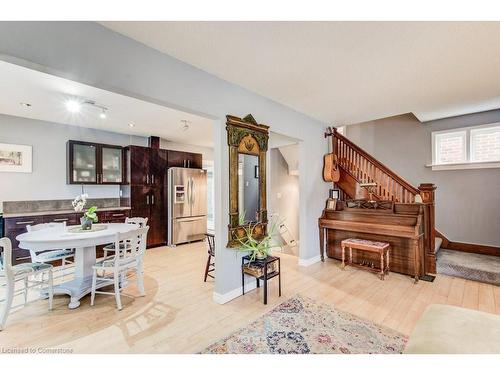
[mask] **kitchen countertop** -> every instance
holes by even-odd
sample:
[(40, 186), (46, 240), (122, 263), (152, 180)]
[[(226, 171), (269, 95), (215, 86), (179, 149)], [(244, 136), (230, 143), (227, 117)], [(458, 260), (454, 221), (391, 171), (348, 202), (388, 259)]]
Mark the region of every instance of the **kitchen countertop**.
[[(55, 210), (51, 211), (45, 211), (31, 212), (9, 213), (3, 213), (3, 217), (4, 219), (21, 217), (34, 216), (54, 215), (65, 214), (71, 214), (78, 213), (73, 210)], [(100, 212), (104, 211), (125, 210), (130, 210), (132, 207), (107, 207), (103, 208), (98, 208), (97, 211)]]

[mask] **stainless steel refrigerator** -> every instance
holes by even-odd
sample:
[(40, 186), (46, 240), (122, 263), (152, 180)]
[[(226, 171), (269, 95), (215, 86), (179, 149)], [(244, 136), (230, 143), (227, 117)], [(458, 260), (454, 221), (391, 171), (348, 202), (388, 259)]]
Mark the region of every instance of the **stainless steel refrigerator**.
[(174, 245), (203, 239), (207, 230), (207, 175), (206, 171), (201, 169), (181, 168), (176, 167), (168, 169), (168, 245)]

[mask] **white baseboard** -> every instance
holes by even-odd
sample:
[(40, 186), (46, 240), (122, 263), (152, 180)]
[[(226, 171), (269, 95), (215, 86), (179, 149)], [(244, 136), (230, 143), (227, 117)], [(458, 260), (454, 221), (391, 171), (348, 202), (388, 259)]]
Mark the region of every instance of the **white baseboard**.
[(299, 263), (298, 261), (299, 266), (307, 267), (311, 265), (321, 261), (321, 256), (319, 255), (316, 256), (308, 259), (303, 259), (299, 258)]
[[(240, 287), (226, 293), (222, 294), (221, 294), (214, 292), (213, 295), (213, 299), (216, 303), (220, 304), (224, 304), (242, 295), (242, 288), (240, 285)], [(252, 290), (256, 288), (256, 280), (254, 279), (249, 282), (245, 284), (245, 292), (251, 291)]]

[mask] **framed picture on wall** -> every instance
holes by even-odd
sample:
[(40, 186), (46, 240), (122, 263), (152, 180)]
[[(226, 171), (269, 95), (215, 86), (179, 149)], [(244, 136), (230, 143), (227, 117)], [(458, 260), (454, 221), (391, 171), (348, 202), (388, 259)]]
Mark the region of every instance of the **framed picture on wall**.
[(0, 143), (0, 172), (7, 172), (30, 173), (32, 172), (32, 146)]
[(330, 199), (337, 199), (337, 201), (340, 197), (340, 193), (339, 189), (330, 189), (329, 192), (330, 193), (329, 196)]
[(327, 201), (326, 205), (326, 209), (329, 210), (336, 210), (337, 203), (337, 199), (333, 198), (334, 199), (330, 198)]

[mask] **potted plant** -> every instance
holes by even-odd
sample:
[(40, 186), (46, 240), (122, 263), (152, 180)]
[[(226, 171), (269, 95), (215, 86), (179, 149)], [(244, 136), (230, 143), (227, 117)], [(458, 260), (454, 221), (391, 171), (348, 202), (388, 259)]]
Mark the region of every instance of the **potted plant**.
[[(98, 222), (97, 211), (97, 206), (93, 206), (86, 210), (80, 220), (82, 230), (92, 230), (92, 224)], [(72, 203), (73, 209), (74, 207), (75, 212), (80, 212), (84, 211), (88, 196), (88, 194), (81, 194), (75, 198), (75, 199)]]
[(257, 259), (259, 260), (267, 258), (271, 253), (273, 247), (282, 247), (282, 243), (275, 243), (275, 239), (279, 234), (279, 228), (281, 223), (277, 220), (272, 220), (268, 226), (266, 235), (257, 237), (254, 236), (256, 226), (263, 224), (261, 223), (254, 223), (249, 225), (244, 228), (245, 232), (245, 237), (238, 239), (241, 245), (237, 250), (244, 252), (248, 252), (250, 257), (250, 263)]

